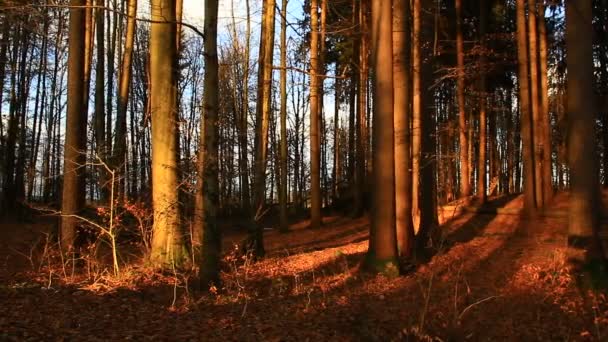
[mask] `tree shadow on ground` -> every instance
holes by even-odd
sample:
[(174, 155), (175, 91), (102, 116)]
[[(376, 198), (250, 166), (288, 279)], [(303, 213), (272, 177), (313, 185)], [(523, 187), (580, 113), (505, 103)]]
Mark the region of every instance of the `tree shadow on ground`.
[[(470, 218), (460, 225), (458, 222), (460, 216), (452, 218), (441, 226), (442, 238), (440, 251), (445, 253), (451, 248), (458, 244), (466, 243), (470, 241), (481, 234), (486, 227), (498, 216), (497, 209), (503, 208), (519, 195), (509, 195), (500, 197), (476, 208), (476, 212), (472, 214)], [(455, 225), (459, 226), (455, 229), (450, 229)], [(445, 233), (446, 230), (450, 232)]]

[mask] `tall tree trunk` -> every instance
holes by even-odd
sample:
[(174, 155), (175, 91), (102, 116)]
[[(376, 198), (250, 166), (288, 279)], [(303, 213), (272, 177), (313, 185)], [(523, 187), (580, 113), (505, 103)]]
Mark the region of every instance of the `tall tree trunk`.
[[(118, 179), (125, 179), (125, 175), (120, 172), (124, 170), (122, 166), (126, 164), (127, 147), (126, 136), (127, 127), (126, 120), (132, 72), (133, 51), (136, 26), (137, 0), (128, 0), (128, 16), (125, 40), (125, 44), (120, 72), (119, 84), (117, 98), (116, 131), (113, 154), (112, 155), (112, 164), (117, 173)], [(124, 187), (117, 185), (118, 197), (123, 197), (123, 191)]]
[(370, 239), (367, 257), (367, 265), (370, 269), (380, 272), (393, 273), (398, 272), (397, 261), (397, 246), (395, 226), (395, 157), (394, 134), (393, 71), (393, 64), (387, 62), (393, 59), (392, 30), (392, 11), (391, 0), (372, 0), (372, 59), (374, 74), (374, 98), (375, 102), (373, 120), (373, 178), (374, 184), (373, 191)]
[(280, 88), (280, 135), (281, 139), (280, 144), (280, 182), (279, 197), (280, 215), (279, 230), (284, 232), (288, 230), (287, 211), (287, 170), (288, 162), (287, 129), (287, 41), (287, 21), (286, 17), (287, 11), (287, 0), (282, 0), (281, 32), (280, 43), (281, 44), (280, 51), (281, 55)]
[(540, 118), (541, 132), (543, 144), (542, 146), (542, 167), (543, 189), (543, 199), (546, 206), (553, 198), (553, 185), (552, 176), (553, 172), (552, 159), (552, 147), (551, 128), (549, 108), (549, 96), (548, 56), (548, 47), (545, 15), (544, 17), (545, 9), (543, 1), (539, 1), (539, 18), (537, 18), (539, 37), (539, 57), (540, 79)]
[(320, 113), (321, 95), (320, 88), (322, 84), (320, 76), (322, 66), (319, 57), (319, 17), (318, 13), (319, 7), (318, 0), (311, 0), (311, 19), (310, 64), (310, 132), (311, 186), (311, 193), (310, 224), (311, 228), (319, 228), (321, 225), (321, 199), (320, 176)]
[(338, 192), (338, 188), (340, 183), (341, 173), (341, 155), (340, 151), (341, 147), (340, 132), (340, 101), (341, 83), (339, 79), (339, 62), (336, 62), (335, 67), (335, 76), (336, 78), (334, 82), (334, 105), (333, 134), (334, 140), (333, 153), (332, 198), (332, 205), (336, 203), (336, 200), (339, 195)]
[(68, 93), (65, 146), (64, 151), (64, 175), (63, 182), (61, 232), (61, 247), (64, 252), (69, 252), (73, 249), (76, 238), (76, 229), (79, 220), (72, 215), (78, 215), (84, 206), (85, 182), (84, 166), (85, 161), (87, 113), (83, 110), (84, 106), (83, 84), (85, 67), (85, 12), (82, 8), (85, 4), (85, 0), (71, 0), (69, 29), (68, 82)]
[(220, 282), (221, 232), (218, 226), (217, 218), (219, 201), (218, 166), (218, 126), (219, 102), (218, 95), (219, 81), (218, 76), (217, 33), (218, 0), (205, 0), (205, 41), (204, 45), (205, 59), (205, 82), (203, 98), (203, 105), (204, 117), (201, 129), (203, 136), (200, 141), (199, 154), (199, 174), (197, 200), (197, 219), (201, 219), (197, 224), (197, 229), (202, 229), (202, 257), (200, 263), (200, 285), (205, 288)]
[(251, 25), (249, 0), (246, 0), (246, 20), (245, 51), (243, 73), (243, 78), (244, 90), (242, 96), (243, 107), (239, 123), (239, 137), (241, 154), (240, 159), (241, 189), (243, 193), (242, 200), (242, 208), (244, 212), (249, 213), (251, 210), (251, 201), (249, 175), (248, 148), (247, 138), (249, 109), (249, 84), (250, 62), (250, 45)]
[(465, 80), (464, 57), (464, 42), (462, 28), (462, 0), (455, 0), (457, 36), (456, 38), (457, 54), (457, 66), (458, 70), (457, 85), (457, 97), (459, 116), (459, 138), (460, 178), (460, 196), (465, 197), (471, 195), (470, 176), (470, 169), (469, 171), (470, 162), (468, 156), (467, 117), (465, 105)]
[(177, 117), (175, 98), (166, 94), (174, 94), (174, 89), (177, 85), (175, 70), (176, 64), (176, 47), (175, 0), (151, 0), (151, 19), (155, 22), (150, 25), (150, 72), (152, 131), (152, 190), (154, 218), (152, 247), (150, 259), (154, 266), (160, 268), (183, 267), (188, 260), (187, 253), (183, 239), (180, 212), (178, 204), (178, 181), (176, 143), (177, 128), (175, 124)]
[[(45, 112), (46, 102), (46, 83), (47, 79), (48, 53), (48, 35), (43, 35), (42, 42), (40, 64), (40, 73), (38, 76), (34, 114), (34, 119), (32, 139), (32, 147), (29, 161), (28, 178), (28, 184), (27, 197), (30, 202), (33, 200), (34, 188), (35, 184), (36, 170), (42, 127), (42, 123)], [(44, 32), (48, 32), (50, 21), (48, 17), (48, 10), (44, 14), (44, 21), (43, 28)], [(4, 77), (0, 75), (0, 92), (2, 92), (2, 84)], [(0, 52), (0, 59), (3, 58), (2, 52)], [(0, 104), (2, 100), (0, 95)], [(2, 63), (0, 62), (0, 68)]]
[[(433, 53), (430, 44), (421, 44), (425, 41), (428, 42), (432, 36), (432, 18), (433, 9), (428, 7), (428, 2), (423, 4), (421, 0), (414, 0), (413, 5), (414, 35), (414, 48), (415, 52), (413, 57), (414, 83), (413, 107), (414, 119), (418, 116), (418, 122), (414, 121), (414, 128), (418, 127), (419, 161), (419, 182), (417, 188), (413, 187), (413, 192), (418, 195), (418, 204), (420, 212), (418, 235), (416, 241), (416, 249), (422, 252), (429, 245), (431, 234), (437, 226), (436, 197), (436, 143), (435, 139), (436, 133), (436, 123), (434, 117), (433, 90), (431, 86), (433, 82)], [(423, 61), (422, 56), (427, 56)]]
[(359, 216), (364, 213), (366, 206), (365, 195), (367, 190), (366, 171), (367, 148), (368, 144), (367, 115), (368, 71), (368, 51), (367, 12), (368, 0), (359, 1), (358, 22), (360, 43), (358, 45), (359, 67), (359, 74), (357, 80), (358, 96), (356, 123), (356, 167), (355, 174), (356, 184), (354, 210), (354, 216)]
[[(107, 73), (106, 98), (106, 142), (105, 146), (108, 151), (112, 150), (112, 134), (113, 106), (114, 84), (114, 77), (116, 62), (116, 44), (118, 33), (118, 23), (119, 19), (118, 15), (119, 9), (118, 10), (117, 0), (112, 0), (112, 4), (113, 12), (107, 11), (107, 37), (108, 41), (107, 56)], [(108, 6), (110, 6), (109, 1), (111, 0), (108, 0)]]
[(528, 0), (528, 13), (529, 17), (528, 24), (528, 36), (530, 87), (532, 127), (532, 142), (533, 140), (535, 190), (536, 204), (537, 208), (541, 208), (545, 207), (543, 195), (543, 168), (542, 157), (543, 139), (541, 121), (541, 107), (539, 89), (540, 91), (539, 74), (538, 51), (537, 18), (537, 11), (536, 0)]
[(477, 178), (477, 195), (481, 203), (485, 203), (487, 199), (487, 187), (486, 189), (487, 179), (486, 165), (487, 159), (487, 102), (485, 68), (486, 67), (485, 44), (487, 24), (486, 0), (480, 0), (480, 44), (482, 52), (481, 53), (479, 62), (480, 66), (479, 85), (479, 148)]
[[(4, 88), (5, 79), (6, 75), (6, 65), (8, 48), (11, 36), (11, 32), (8, 18), (6, 16), (3, 21), (2, 27), (2, 41), (0, 45), (0, 110), (1, 112), (3, 102)], [(0, 137), (4, 137), (4, 123), (0, 119)], [(0, 139), (0, 148), (4, 148), (4, 143), (3, 139)]]
[(524, 211), (527, 216), (534, 216), (536, 212), (535, 178), (534, 149), (532, 135), (532, 117), (530, 105), (529, 79), (528, 48), (526, 28), (525, 5), (525, 0), (517, 0), (517, 35), (518, 57), (518, 76), (521, 131), (523, 168), (523, 173)]
[(253, 250), (256, 257), (263, 257), (265, 253), (263, 242), (263, 227), (260, 221), (265, 211), (266, 193), (266, 171), (268, 155), (268, 139), (271, 110), (272, 71), (273, 61), (275, 9), (275, 0), (264, 2), (263, 15), (263, 20), (261, 33), (262, 41), (260, 45), (258, 84), (258, 101), (256, 111), (255, 177), (254, 196), (255, 206), (254, 213), (254, 227), (252, 241), (254, 243)]
[(591, 2), (583, 0), (571, 0), (566, 3), (566, 33), (568, 73), (567, 87), (568, 91), (568, 99), (567, 103), (569, 115), (568, 120), (568, 159), (571, 175), (571, 185), (568, 232), (570, 245), (587, 249), (588, 257), (595, 258), (604, 256), (596, 254), (602, 251), (598, 235), (600, 210), (599, 183), (597, 169), (595, 134), (595, 124), (596, 110), (593, 87), (594, 81), (592, 39), (593, 35)]
[[(96, 81), (95, 86), (95, 108), (94, 119), (95, 134), (96, 154), (103, 162), (108, 163), (106, 150), (105, 115), (105, 101), (104, 97), (105, 79), (105, 57), (104, 30), (104, 9), (96, 9), (96, 25), (97, 53)], [(107, 184), (108, 176), (105, 166), (100, 166), (97, 168), (98, 178), (98, 184), (101, 196), (101, 200), (104, 204), (108, 200), (108, 196), (110, 192)], [(104, 6), (104, 0), (97, 0), (99, 5)]]
[(411, 159), (410, 150), (410, 123), (411, 119), (410, 104), (410, 52), (409, 47), (411, 42), (409, 20), (410, 12), (409, 1), (395, 1), (393, 11), (392, 53), (393, 65), (392, 71), (394, 91), (393, 95), (394, 103), (394, 134), (395, 194), (396, 236), (399, 255), (406, 258), (411, 255), (414, 239), (414, 233), (412, 217), (411, 179), (410, 166)]
[(422, 127), (422, 102), (423, 90), (421, 82), (422, 63), (421, 48), (422, 44), (421, 33), (421, 7), (420, 0), (414, 0), (412, 3), (413, 7), (412, 22), (412, 80), (413, 84), (412, 103), (412, 213), (415, 231), (418, 232), (420, 228), (420, 191), (421, 193), (420, 183), (421, 143), (422, 135), (421, 131)]

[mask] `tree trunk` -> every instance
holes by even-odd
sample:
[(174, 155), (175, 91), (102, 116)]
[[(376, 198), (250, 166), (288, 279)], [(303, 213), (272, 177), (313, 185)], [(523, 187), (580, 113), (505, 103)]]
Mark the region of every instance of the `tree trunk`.
[(410, 152), (410, 123), (411, 119), (410, 104), (410, 52), (409, 47), (411, 42), (409, 20), (410, 12), (409, 1), (395, 1), (393, 11), (392, 53), (393, 65), (392, 69), (394, 92), (393, 96), (394, 102), (394, 145), (395, 182), (396, 236), (399, 255), (406, 258), (411, 255), (414, 239), (414, 233), (412, 217), (412, 210), (410, 161), (411, 157)]
[(546, 206), (551, 200), (553, 196), (553, 185), (552, 176), (553, 172), (552, 161), (552, 147), (551, 128), (549, 108), (549, 91), (548, 60), (548, 47), (545, 15), (544, 17), (545, 9), (543, 1), (539, 1), (539, 18), (537, 18), (539, 37), (539, 57), (540, 79), (540, 121), (541, 131), (538, 135), (542, 135), (542, 157), (543, 200)]
[(477, 177), (477, 195), (481, 203), (485, 203), (487, 199), (486, 179), (487, 177), (486, 167), (487, 157), (487, 102), (485, 68), (486, 67), (485, 44), (487, 25), (487, 20), (486, 1), (482, 0), (480, 3), (480, 44), (482, 52), (481, 53), (479, 62), (480, 66), (479, 86), (478, 90), (479, 94), (479, 148)]
[(462, 28), (462, 0), (455, 0), (456, 14), (456, 19), (457, 35), (456, 40), (457, 52), (457, 66), (458, 70), (457, 85), (457, 98), (459, 114), (459, 138), (460, 178), (460, 196), (465, 197), (471, 195), (470, 176), (470, 172), (469, 168), (470, 162), (468, 156), (467, 117), (465, 105), (465, 80), (464, 57), (464, 42)]
[(150, 71), (152, 134), (152, 190), (154, 218), (152, 247), (150, 259), (153, 265), (158, 268), (184, 267), (188, 259), (180, 224), (181, 220), (178, 202), (178, 181), (176, 143), (177, 128), (175, 123), (177, 119), (175, 97), (166, 95), (174, 93), (174, 89), (177, 85), (176, 75), (174, 70), (176, 66), (176, 47), (175, 0), (152, 0), (151, 5), (151, 19), (155, 22), (150, 25)]
[(534, 216), (536, 212), (535, 178), (534, 149), (532, 134), (532, 118), (530, 105), (528, 52), (525, 11), (525, 0), (517, 0), (517, 35), (518, 57), (518, 75), (521, 131), (523, 168), (524, 190), (524, 211), (527, 216)]
[[(124, 49), (120, 72), (119, 84), (117, 98), (116, 131), (114, 147), (112, 158), (112, 165), (119, 179), (125, 176), (122, 171), (126, 162), (127, 142), (126, 144), (127, 128), (126, 121), (129, 96), (132, 74), (132, 69), (133, 53), (136, 24), (135, 17), (137, 13), (137, 0), (128, 0), (128, 15)], [(117, 186), (119, 198), (123, 197), (124, 187)]]
[(321, 67), (319, 57), (319, 17), (318, 13), (319, 7), (318, 0), (311, 0), (311, 18), (310, 63), (310, 131), (311, 192), (310, 223), (311, 228), (319, 228), (321, 225), (321, 200), (320, 177), (320, 108), (321, 98), (320, 87), (322, 82), (319, 78)]
[(541, 126), (541, 107), (539, 89), (540, 91), (539, 75), (538, 52), (537, 15), (536, 0), (528, 0), (528, 13), (529, 17), (528, 24), (528, 39), (530, 86), (532, 131), (533, 150), (534, 156), (534, 184), (537, 209), (545, 207), (543, 195), (543, 168), (542, 158), (543, 138)]
[(395, 154), (394, 137), (393, 68), (392, 63), (387, 63), (393, 59), (392, 38), (392, 17), (391, 0), (372, 0), (372, 59), (374, 74), (374, 98), (375, 102), (373, 120), (373, 178), (374, 184), (373, 191), (370, 239), (367, 257), (367, 267), (372, 270), (389, 274), (398, 272), (397, 261), (397, 247), (395, 225)]
[(271, 110), (272, 71), (274, 39), (275, 0), (264, 2), (263, 15), (263, 20), (261, 32), (262, 41), (260, 45), (259, 67), (258, 80), (258, 100), (256, 112), (256, 127), (254, 196), (255, 206), (253, 214), (254, 227), (251, 238), (253, 243), (253, 252), (256, 257), (263, 257), (265, 253), (263, 242), (263, 226), (259, 221), (262, 217), (265, 209), (266, 191), (266, 171), (268, 155), (268, 139)]
[[(104, 23), (104, 9), (96, 9), (96, 20), (97, 60), (95, 90), (95, 108), (94, 119), (96, 152), (97, 156), (103, 162), (108, 163), (105, 145), (106, 140), (105, 125), (105, 105), (104, 101), (105, 75), (104, 76), (105, 64)], [(98, 186), (101, 196), (101, 201), (105, 204), (108, 200), (109, 190), (107, 182), (108, 178), (107, 169), (103, 166), (97, 167), (98, 181)], [(99, 5), (104, 6), (104, 0), (97, 0)], [(95, 163), (99, 162), (95, 159)]]
[(218, 95), (219, 81), (218, 77), (217, 32), (218, 0), (205, 0), (205, 41), (204, 45), (205, 59), (205, 81), (203, 100), (204, 119), (201, 129), (204, 135), (200, 140), (199, 155), (199, 175), (197, 199), (197, 216), (200, 220), (197, 225), (203, 225), (196, 228), (203, 230), (202, 249), (202, 257), (200, 263), (200, 287), (207, 288), (214, 284), (218, 284), (220, 280), (221, 240), (221, 232), (218, 225), (217, 218), (219, 201), (218, 194), (219, 187), (218, 180), (218, 126), (219, 102)]
[(286, 17), (287, 9), (287, 0), (282, 0), (281, 33), (280, 42), (281, 48), (280, 95), (280, 135), (281, 139), (280, 144), (280, 158), (279, 205), (280, 215), (279, 230), (283, 232), (288, 231), (287, 210), (287, 174), (288, 158), (287, 125), (287, 37), (286, 33), (287, 29), (287, 21)]
[(84, 110), (84, 102), (83, 85), (85, 66), (85, 12), (81, 7), (85, 5), (85, 0), (71, 0), (69, 28), (68, 65), (68, 94), (64, 157), (64, 172), (63, 183), (61, 231), (61, 247), (64, 252), (72, 252), (76, 238), (78, 219), (70, 215), (78, 215), (84, 206), (85, 182), (84, 170), (86, 142), (86, 129), (87, 114)]
[(415, 231), (418, 233), (420, 226), (420, 194), (421, 190), (420, 183), (421, 143), (422, 135), (421, 131), (422, 127), (422, 100), (423, 90), (421, 82), (422, 62), (421, 50), (422, 46), (421, 31), (421, 7), (420, 0), (414, 0), (412, 3), (413, 7), (412, 46), (412, 79), (413, 83), (412, 104), (412, 213)]
[(367, 122), (368, 65), (367, 14), (367, 6), (368, 0), (359, 1), (358, 22), (360, 43), (358, 47), (359, 65), (359, 74), (357, 79), (358, 97), (356, 123), (356, 163), (355, 176), (356, 182), (354, 210), (353, 214), (356, 218), (364, 213), (366, 206), (366, 201), (365, 196), (367, 187), (366, 176), (366, 166), (368, 137)]
[(571, 246), (587, 249), (587, 258), (604, 258), (601, 254), (601, 246), (598, 235), (600, 210), (599, 183), (597, 169), (597, 159), (595, 137), (595, 121), (597, 110), (595, 105), (593, 88), (594, 80), (592, 39), (593, 35), (591, 2), (584, 0), (571, 0), (566, 2), (566, 33), (568, 76), (567, 86), (568, 92), (568, 152), (568, 159), (571, 175), (571, 186), (568, 230), (569, 242)]

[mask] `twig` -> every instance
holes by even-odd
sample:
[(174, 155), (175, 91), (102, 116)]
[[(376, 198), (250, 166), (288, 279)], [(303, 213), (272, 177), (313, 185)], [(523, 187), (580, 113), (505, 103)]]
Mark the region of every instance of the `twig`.
[(478, 301), (472, 304), (471, 304), (464, 309), (458, 317), (458, 320), (460, 320), (465, 313), (470, 309), (475, 306), (489, 300), (497, 298), (502, 296), (491, 296), (484, 299)]

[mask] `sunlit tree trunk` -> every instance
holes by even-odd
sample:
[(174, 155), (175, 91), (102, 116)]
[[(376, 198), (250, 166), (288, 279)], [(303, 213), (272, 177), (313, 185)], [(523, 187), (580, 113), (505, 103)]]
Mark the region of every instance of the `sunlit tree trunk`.
[(486, 2), (485, 0), (481, 0), (479, 8), (480, 10), (480, 45), (482, 50), (479, 61), (480, 66), (479, 85), (479, 150), (477, 176), (477, 195), (481, 203), (485, 203), (487, 199), (486, 179), (487, 177), (486, 167), (487, 157), (487, 102), (485, 69), (486, 65), (485, 36), (487, 28), (487, 17)]
[(310, 224), (312, 228), (319, 228), (321, 224), (321, 200), (320, 177), (320, 104), (320, 95), (321, 97), (320, 88), (321, 81), (319, 78), (321, 67), (319, 59), (319, 18), (318, 11), (319, 7), (318, 0), (311, 0), (311, 13), (310, 68), (310, 136), (311, 182), (311, 207), (310, 216), (311, 214)]
[(528, 44), (529, 58), (530, 92), (531, 118), (532, 122), (531, 126), (533, 146), (535, 200), (537, 208), (544, 208), (543, 189), (543, 164), (542, 159), (543, 139), (541, 119), (541, 111), (539, 79), (538, 46), (537, 21), (537, 13), (536, 0), (528, 0)]
[(412, 213), (415, 231), (418, 232), (420, 225), (420, 165), (421, 151), (422, 105), (422, 99), (423, 91), (421, 83), (422, 62), (421, 49), (421, 8), (420, 0), (413, 0), (412, 27), (412, 80), (413, 84), (412, 103)]
[(566, 31), (568, 78), (567, 84), (568, 90), (568, 98), (567, 105), (569, 114), (568, 119), (568, 159), (571, 176), (571, 184), (568, 232), (570, 245), (587, 249), (587, 257), (596, 258), (605, 256), (596, 254), (602, 251), (598, 235), (600, 210), (599, 183), (597, 169), (597, 159), (595, 137), (595, 121), (597, 110), (594, 99), (594, 75), (592, 39), (593, 35), (591, 2), (586, 0), (568, 0), (566, 4)]
[(409, 18), (410, 14), (409, 1), (394, 1), (393, 14), (392, 40), (393, 48), (393, 59), (394, 113), (394, 145), (395, 183), (396, 235), (399, 255), (403, 257), (410, 257), (413, 245), (414, 235), (411, 206), (411, 176), (410, 167), (411, 157), (410, 150), (411, 146), (410, 125), (411, 118), (410, 105), (410, 40), (410, 33)]
[(84, 170), (86, 142), (86, 126), (87, 116), (84, 110), (84, 103), (83, 85), (85, 65), (85, 12), (82, 8), (85, 4), (85, 0), (71, 0), (69, 31), (68, 80), (68, 95), (64, 157), (64, 172), (62, 201), (61, 238), (61, 247), (64, 252), (72, 251), (75, 242), (78, 219), (70, 215), (78, 215), (84, 205), (84, 175)]
[(375, 77), (373, 78), (374, 82), (373, 143), (373, 186), (370, 239), (367, 260), (368, 268), (380, 272), (399, 272), (396, 265), (397, 247), (395, 225), (395, 164), (394, 123), (393, 84), (392, 17), (391, 0), (372, 0), (372, 63)]
[(203, 288), (219, 283), (219, 279), (221, 252), (221, 232), (218, 226), (217, 218), (219, 201), (218, 166), (218, 124), (219, 104), (218, 93), (219, 87), (217, 45), (217, 30), (218, 0), (205, 0), (205, 41), (204, 45), (205, 59), (205, 82), (203, 98), (203, 109), (204, 117), (201, 129), (203, 133), (199, 149), (199, 168), (199, 172), (197, 200), (197, 211), (202, 227), (196, 227), (203, 230), (202, 249), (202, 256), (200, 264), (200, 283)]
[(455, 0), (456, 18), (456, 24), (457, 34), (456, 32), (457, 62), (458, 73), (457, 82), (457, 97), (459, 116), (459, 138), (460, 178), (460, 194), (462, 197), (471, 195), (470, 177), (470, 173), (469, 169), (470, 163), (468, 156), (467, 116), (465, 105), (465, 80), (464, 57), (464, 42), (462, 28), (462, 0)]
[(536, 206), (534, 162), (534, 148), (532, 136), (532, 118), (530, 104), (528, 50), (525, 10), (525, 0), (517, 0), (517, 36), (518, 58), (518, 74), (519, 96), (522, 147), (523, 175), (524, 209), (526, 215), (531, 216), (536, 213)]
[(155, 22), (150, 25), (150, 72), (152, 132), (152, 190), (154, 218), (152, 248), (150, 258), (153, 265), (160, 268), (183, 267), (188, 260), (180, 224), (181, 220), (178, 202), (178, 181), (176, 143), (177, 127), (175, 123), (177, 119), (177, 110), (174, 96), (167, 96), (173, 94), (176, 86), (176, 47), (175, 0), (152, 0), (151, 5), (151, 19)]

